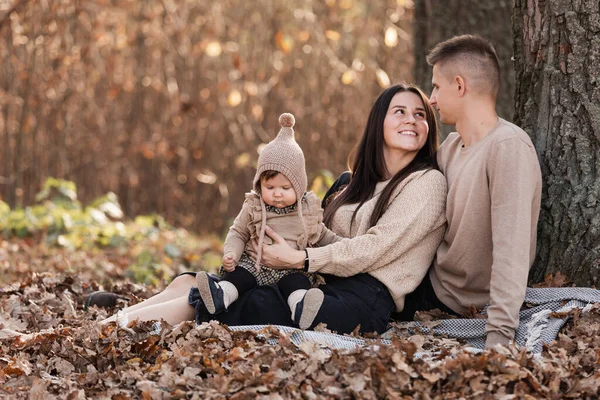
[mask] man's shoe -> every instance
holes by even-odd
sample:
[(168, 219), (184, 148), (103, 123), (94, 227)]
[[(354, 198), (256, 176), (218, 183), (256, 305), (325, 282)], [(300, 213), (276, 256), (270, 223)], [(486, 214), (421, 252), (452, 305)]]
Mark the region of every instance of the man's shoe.
[(324, 294), (319, 288), (313, 288), (308, 290), (303, 299), (297, 304), (295, 314), (294, 322), (302, 329), (308, 329), (312, 326), (317, 315), (324, 301)]
[(84, 305), (84, 309), (87, 311), (89, 307), (95, 306), (103, 308), (112, 308), (116, 306), (117, 300), (121, 299), (129, 301), (129, 298), (119, 295), (115, 293), (103, 291), (96, 291), (89, 294), (86, 298)]
[(224, 299), (224, 293), (222, 289), (219, 285), (217, 279), (205, 272), (199, 272), (196, 276), (197, 286), (201, 297), (207, 309), (210, 314), (217, 314), (226, 310)]

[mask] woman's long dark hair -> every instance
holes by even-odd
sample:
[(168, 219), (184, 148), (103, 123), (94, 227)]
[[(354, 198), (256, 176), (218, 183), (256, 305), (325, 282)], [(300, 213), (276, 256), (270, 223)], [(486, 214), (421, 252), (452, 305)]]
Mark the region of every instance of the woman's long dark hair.
[(359, 203), (351, 218), (351, 226), (354, 221), (357, 213), (364, 203), (373, 196), (377, 183), (388, 178), (389, 173), (386, 166), (384, 154), (384, 136), (383, 125), (392, 99), (398, 92), (413, 92), (421, 98), (426, 112), (426, 120), (429, 127), (427, 141), (423, 147), (409, 164), (393, 176), (382, 192), (377, 201), (370, 219), (370, 227), (374, 226), (386, 210), (391, 196), (400, 182), (414, 172), (421, 170), (438, 169), (436, 154), (438, 143), (438, 127), (433, 108), (430, 103), (428, 98), (417, 86), (406, 84), (399, 84), (390, 87), (382, 92), (375, 102), (370, 112), (366, 126), (354, 154), (354, 162), (350, 168), (352, 175), (350, 182), (343, 192), (328, 205), (324, 213), (324, 221), (326, 225), (330, 226), (335, 213), (342, 205)]

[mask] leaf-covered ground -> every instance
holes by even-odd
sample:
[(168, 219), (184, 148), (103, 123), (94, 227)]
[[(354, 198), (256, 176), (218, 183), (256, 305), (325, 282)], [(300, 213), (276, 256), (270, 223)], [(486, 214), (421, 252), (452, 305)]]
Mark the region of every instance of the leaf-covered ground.
[[(220, 258), (221, 244), (217, 238), (198, 238), (183, 230), (172, 229), (157, 216), (139, 217), (129, 222), (123, 220), (116, 196), (110, 194), (84, 207), (77, 202), (75, 186), (70, 182), (49, 180), (39, 196), (39, 205), (13, 210), (0, 201), (0, 230), (4, 239), (0, 239), (0, 398), (35, 399), (168, 399), (173, 398), (214, 399), (287, 399), (352, 398), (427, 399), (600, 398), (600, 304), (585, 313), (575, 310), (569, 313), (570, 319), (555, 342), (545, 347), (541, 355), (536, 357), (513, 348), (474, 354), (454, 339), (407, 333), (406, 329), (397, 329), (389, 346), (376, 341), (355, 351), (331, 351), (316, 344), (294, 345), (287, 336), (272, 328), (259, 333), (233, 331), (215, 322), (198, 326), (191, 322), (174, 327), (133, 321), (125, 328), (117, 328), (115, 324), (101, 325), (97, 322), (115, 311), (95, 308), (85, 311), (83, 305), (87, 294), (96, 290), (110, 290), (128, 297), (130, 306), (163, 289), (169, 280), (182, 271), (214, 268)], [(560, 275), (548, 279), (545, 286), (562, 286), (568, 283)], [(435, 357), (416, 357), (424, 351), (437, 352)], [(278, 345), (267, 344), (269, 337), (278, 339)], [(421, 316), (426, 320), (436, 317), (433, 313)], [(26, 334), (13, 336), (14, 331)]]
[[(0, 338), (0, 398), (134, 399), (191, 398), (271, 399), (290, 398), (312, 399), (323, 398), (397, 399), (404, 398), (442, 399), (455, 398), (598, 398), (600, 382), (600, 305), (585, 313), (571, 311), (571, 319), (556, 342), (546, 347), (540, 358), (516, 350), (471, 354), (453, 340), (417, 335), (399, 334), (390, 346), (375, 343), (357, 351), (329, 351), (316, 344), (306, 344), (299, 348), (290, 342), (289, 337), (274, 330), (266, 330), (261, 336), (254, 332), (236, 332), (216, 323), (197, 326), (190, 321), (174, 328), (163, 323), (159, 332), (151, 323), (131, 323), (127, 328), (117, 329), (114, 324), (103, 326), (95, 322), (108, 314), (102, 309), (82, 310), (85, 294), (99, 288), (98, 282), (112, 280), (111, 289), (129, 297), (133, 303), (149, 296), (161, 288), (132, 283), (122, 268), (135, 259), (107, 251), (86, 252), (30, 246), (25, 240), (0, 241), (0, 271), (6, 279), (0, 290), (0, 325), (29, 335)], [(437, 358), (418, 359), (413, 356), (416, 352), (433, 346), (443, 350)], [(266, 344), (269, 337), (278, 337), (278, 345)]]

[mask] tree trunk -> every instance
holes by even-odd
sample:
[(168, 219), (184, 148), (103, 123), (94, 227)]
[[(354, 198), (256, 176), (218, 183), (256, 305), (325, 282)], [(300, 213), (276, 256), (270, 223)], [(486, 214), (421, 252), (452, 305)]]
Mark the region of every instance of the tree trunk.
[[(515, 82), (513, 64), (511, 59), (513, 52), (511, 16), (513, 0), (415, 0), (414, 37), (415, 61), (414, 78), (416, 83), (427, 93), (431, 93), (431, 68), (426, 61), (426, 55), (437, 43), (456, 35), (465, 34), (478, 34), (492, 41), (498, 55), (500, 63), (502, 82), (497, 101), (497, 113), (506, 120), (512, 121), (514, 112), (513, 101)], [(452, 125), (440, 125), (443, 139), (454, 129)]]
[(600, 181), (597, 176), (600, 168), (600, 70), (597, 65), (600, 58), (600, 13), (598, 0), (582, 0), (575, 2), (560, 0), (516, 0), (514, 12), (514, 32), (517, 86), (515, 104), (515, 121), (531, 135), (539, 155), (544, 182), (541, 213), (538, 228), (538, 254), (530, 276), (533, 281), (540, 281), (548, 273), (562, 272), (579, 285), (595, 285), (600, 271)]

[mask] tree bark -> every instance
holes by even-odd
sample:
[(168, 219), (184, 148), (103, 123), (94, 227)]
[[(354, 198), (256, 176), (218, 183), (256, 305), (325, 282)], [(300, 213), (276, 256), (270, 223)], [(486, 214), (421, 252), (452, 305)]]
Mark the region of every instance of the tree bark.
[(548, 273), (562, 272), (579, 285), (595, 285), (600, 271), (600, 181), (597, 176), (600, 169), (600, 70), (597, 65), (600, 60), (600, 6), (598, 0), (582, 0), (575, 2), (559, 0), (516, 0), (514, 12), (514, 33), (517, 85), (515, 99), (515, 122), (530, 134), (539, 154), (544, 182), (541, 213), (538, 228), (538, 254), (530, 276), (533, 281), (540, 281)]
[[(453, 36), (463, 34), (478, 34), (492, 41), (498, 55), (500, 63), (502, 82), (497, 101), (497, 113), (506, 120), (512, 121), (514, 112), (513, 99), (515, 80), (512, 58), (513, 52), (511, 16), (513, 1), (507, 0), (415, 0), (414, 37), (415, 61), (414, 77), (417, 84), (427, 93), (431, 93), (431, 68), (426, 61), (426, 55), (436, 44)], [(450, 132), (454, 130), (453, 126), (440, 124), (443, 139)]]

